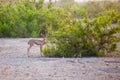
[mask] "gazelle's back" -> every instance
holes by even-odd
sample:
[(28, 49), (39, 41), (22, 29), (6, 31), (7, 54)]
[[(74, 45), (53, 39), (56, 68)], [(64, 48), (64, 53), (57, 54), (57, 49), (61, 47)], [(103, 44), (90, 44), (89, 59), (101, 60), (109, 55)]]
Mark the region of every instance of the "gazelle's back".
[(28, 44), (31, 44), (42, 45), (44, 44), (44, 40), (36, 40), (33, 39), (29, 40)]

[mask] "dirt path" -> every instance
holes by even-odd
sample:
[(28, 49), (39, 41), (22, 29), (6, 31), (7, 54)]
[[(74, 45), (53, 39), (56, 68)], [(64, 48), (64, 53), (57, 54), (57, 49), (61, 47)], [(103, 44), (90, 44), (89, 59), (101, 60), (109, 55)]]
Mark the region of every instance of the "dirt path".
[(48, 58), (40, 57), (39, 51), (39, 47), (35, 46), (32, 48), (31, 53), (31, 57), (29, 58), (27, 58), (26, 51), (28, 47), (27, 43), (29, 39), (0, 39), (0, 80), (120, 80), (120, 58)]

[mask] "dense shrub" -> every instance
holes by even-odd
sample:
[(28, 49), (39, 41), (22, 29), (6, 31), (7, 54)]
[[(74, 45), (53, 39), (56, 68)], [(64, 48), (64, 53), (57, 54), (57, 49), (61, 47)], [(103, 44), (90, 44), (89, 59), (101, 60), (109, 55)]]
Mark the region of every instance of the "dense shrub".
[[(45, 11), (41, 8), (43, 7), (38, 7), (42, 5), (43, 5), (42, 1), (44, 0), (41, 0), (37, 3), (33, 1), (30, 2), (29, 0), (22, 0), (15, 3), (14, 0), (12, 1), (6, 2), (4, 5), (1, 5), (0, 10), (0, 37), (39, 37), (41, 32), (42, 32), (41, 27), (41, 26), (45, 26), (44, 25), (39, 23), (44, 23), (43, 19), (38, 19), (40, 18), (36, 16), (41, 16), (45, 14), (46, 13), (41, 14), (39, 14), (43, 12), (41, 11)], [(2, 2), (0, 3), (2, 4)], [(40, 5), (38, 6), (36, 5)]]
[[(51, 34), (49, 35), (50, 39), (49, 38), (47, 39), (51, 40), (51, 44), (55, 44), (56, 45), (56, 49), (50, 49), (48, 48), (50, 55), (53, 54), (59, 57), (60, 56), (69, 57), (73, 57), (90, 56), (105, 56), (106, 54), (107, 53), (112, 52), (116, 52), (117, 50), (117, 44), (120, 40), (120, 37), (115, 35), (120, 32), (120, 28), (119, 21), (120, 16), (119, 13), (116, 12), (111, 10), (112, 11), (108, 11), (104, 12), (104, 16), (103, 13), (101, 13), (96, 17), (92, 19), (91, 20), (86, 17), (86, 18), (79, 20), (70, 20), (64, 19), (62, 20), (66, 20), (63, 26), (60, 27), (54, 31), (55, 30), (49, 30)], [(114, 26), (113, 22), (116, 21), (116, 23)], [(65, 18), (69, 18), (71, 16), (69, 16)]]

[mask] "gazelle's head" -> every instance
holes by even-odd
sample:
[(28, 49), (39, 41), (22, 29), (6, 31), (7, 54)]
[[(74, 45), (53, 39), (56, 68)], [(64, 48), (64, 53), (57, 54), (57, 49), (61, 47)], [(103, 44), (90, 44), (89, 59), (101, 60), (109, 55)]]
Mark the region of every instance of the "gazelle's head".
[(45, 38), (46, 35), (42, 33), (41, 32), (41, 37), (44, 38)]

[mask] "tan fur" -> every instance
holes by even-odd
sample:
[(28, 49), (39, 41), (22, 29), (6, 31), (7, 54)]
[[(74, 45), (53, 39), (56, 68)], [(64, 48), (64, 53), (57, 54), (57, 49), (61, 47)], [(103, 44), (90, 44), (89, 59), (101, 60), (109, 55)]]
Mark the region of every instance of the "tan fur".
[(28, 41), (29, 48), (27, 50), (27, 54), (29, 58), (29, 56), (31, 47), (35, 44), (36, 45), (40, 46), (41, 57), (42, 55), (43, 57), (42, 50), (42, 46), (43, 46), (45, 42), (45, 38), (42, 39), (44, 40), (38, 40), (32, 39)]

